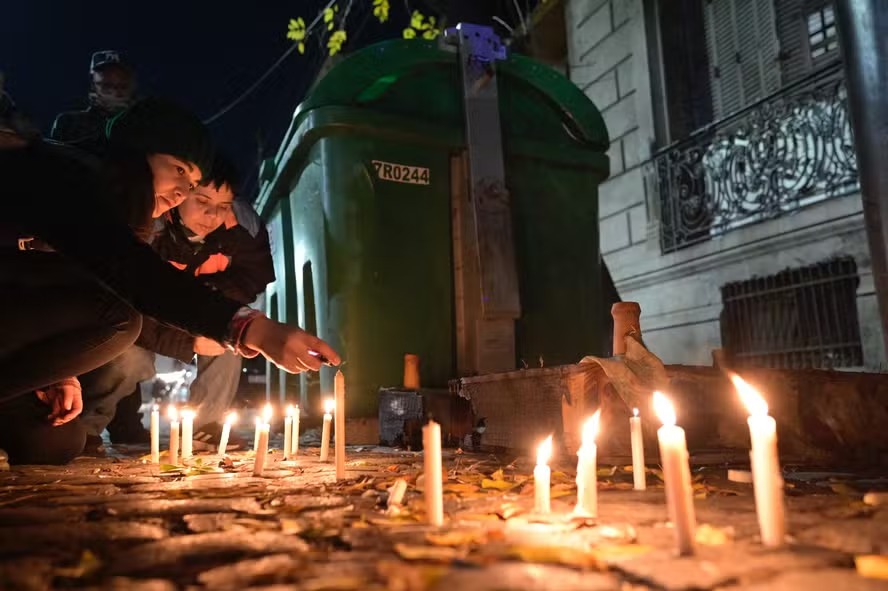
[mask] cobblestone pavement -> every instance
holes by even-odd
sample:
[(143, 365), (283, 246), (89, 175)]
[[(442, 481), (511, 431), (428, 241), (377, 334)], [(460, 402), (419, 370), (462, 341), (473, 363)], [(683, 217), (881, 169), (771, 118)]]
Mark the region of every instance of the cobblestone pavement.
[[(182, 589), (421, 590), (605, 590), (640, 591), (644, 589), (809, 590), (888, 590), (888, 581), (858, 575), (854, 557), (888, 553), (888, 508), (861, 493), (882, 483), (835, 475), (795, 472), (789, 480), (787, 502), (791, 540), (785, 549), (770, 552), (760, 546), (750, 485), (728, 482), (723, 467), (695, 469), (699, 551), (691, 558), (677, 558), (672, 551), (672, 532), (666, 521), (664, 495), (655, 470), (649, 476), (649, 491), (631, 491), (631, 474), (624, 466), (600, 468), (599, 520), (579, 523), (566, 518), (575, 500), (572, 466), (554, 466), (552, 495), (555, 516), (541, 521), (529, 513), (533, 500), (532, 465), (525, 459), (512, 462), (495, 456), (446, 452), (445, 527), (436, 531), (423, 524), (422, 454), (375, 448), (349, 448), (346, 481), (335, 483), (332, 464), (320, 464), (316, 448), (307, 448), (294, 463), (275, 460), (262, 478), (253, 477), (250, 452), (235, 455), (220, 469), (218, 456), (200, 455), (186, 473), (167, 471), (138, 457), (142, 450), (107, 458), (83, 458), (65, 467), (17, 467), (0, 474), (0, 590), (70, 588), (154, 590)], [(399, 477), (409, 484), (403, 505), (387, 509), (388, 490)], [(882, 557), (864, 563), (885, 575)]]

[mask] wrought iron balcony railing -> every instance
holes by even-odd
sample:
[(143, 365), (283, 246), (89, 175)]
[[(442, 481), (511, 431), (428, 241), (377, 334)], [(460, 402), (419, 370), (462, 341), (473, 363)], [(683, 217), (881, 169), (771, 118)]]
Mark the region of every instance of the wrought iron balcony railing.
[(688, 138), (658, 151), (652, 160), (659, 196), (662, 253), (667, 253), (704, 241), (746, 225), (791, 213), (813, 203), (854, 192), (858, 186), (857, 162), (852, 139), (841, 63), (834, 63), (731, 115), (697, 131)]

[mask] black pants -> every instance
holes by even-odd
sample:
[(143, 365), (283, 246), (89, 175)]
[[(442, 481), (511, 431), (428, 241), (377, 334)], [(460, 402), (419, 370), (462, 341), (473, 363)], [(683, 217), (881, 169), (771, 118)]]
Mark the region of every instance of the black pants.
[(51, 427), (46, 418), (51, 410), (36, 398), (34, 391), (65, 378), (83, 374), (108, 362), (134, 343), (141, 328), (141, 316), (128, 305), (88, 275), (56, 253), (5, 251), (0, 254), (0, 400), (0, 447), (8, 451), (11, 463), (66, 463), (83, 451), (86, 431), (77, 419), (59, 427)]

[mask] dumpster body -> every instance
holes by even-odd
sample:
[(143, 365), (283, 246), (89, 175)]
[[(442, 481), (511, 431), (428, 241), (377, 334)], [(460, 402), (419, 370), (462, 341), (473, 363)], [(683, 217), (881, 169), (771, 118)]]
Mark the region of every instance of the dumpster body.
[[(271, 231), (278, 278), (264, 298), (269, 316), (298, 324), (328, 341), (342, 355), (347, 383), (347, 404), (350, 415), (375, 415), (377, 389), (401, 384), (404, 353), (419, 354), (422, 386), (445, 388), (450, 378), (477, 373), (464, 339), (467, 323), (479, 321), (462, 314), (461, 302), (482, 297), (463, 281), (465, 267), (474, 261), (461, 259), (459, 245), (474, 238), (461, 231), (458, 215), (471, 217), (471, 193), (468, 189), (461, 78), (456, 53), (425, 41), (403, 40), (382, 43), (355, 53), (328, 72), (297, 110), (257, 204)], [(579, 89), (553, 70), (518, 55), (496, 64), (503, 151), (521, 306), (508, 356), (514, 367), (572, 363), (589, 354), (599, 354), (603, 331), (598, 238), (597, 187), (608, 174), (608, 137), (600, 114)], [(313, 415), (320, 407), (320, 398), (331, 394), (333, 371), (325, 367), (319, 376), (295, 377), (274, 372), (270, 395), (299, 399)], [(498, 335), (484, 333), (478, 338), (496, 340)]]

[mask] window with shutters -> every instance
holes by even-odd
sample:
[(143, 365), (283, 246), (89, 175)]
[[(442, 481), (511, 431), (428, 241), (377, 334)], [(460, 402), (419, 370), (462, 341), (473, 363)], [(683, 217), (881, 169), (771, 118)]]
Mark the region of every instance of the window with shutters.
[(727, 116), (760, 99), (779, 90), (781, 81), (779, 63), (780, 53), (773, 0), (707, 0), (705, 8), (706, 23), (705, 30), (710, 69), (710, 79), (714, 112), (717, 119)]

